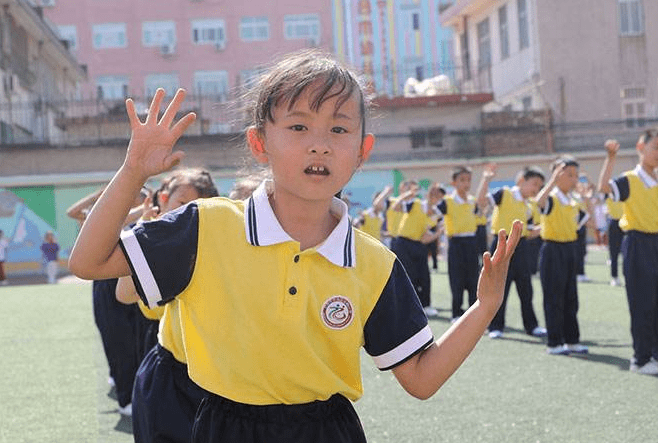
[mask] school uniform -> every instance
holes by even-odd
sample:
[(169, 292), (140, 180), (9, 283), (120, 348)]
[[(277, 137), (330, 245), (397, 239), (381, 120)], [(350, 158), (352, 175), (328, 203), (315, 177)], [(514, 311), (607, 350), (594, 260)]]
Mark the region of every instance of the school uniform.
[(164, 313), (164, 306), (159, 306), (153, 309), (149, 309), (141, 300), (138, 300), (137, 305), (142, 315), (138, 316), (137, 327), (137, 343), (138, 355), (141, 362), (146, 355), (158, 342), (157, 338), (159, 326), (159, 321), (162, 317)]
[(437, 206), (437, 209), (444, 220), (446, 235), (448, 239), (448, 272), (452, 298), (452, 318), (459, 318), (465, 312), (462, 308), (464, 290), (468, 291), (468, 301), (470, 307), (477, 299), (477, 285), (479, 270), (477, 243), (475, 235), (476, 229), (476, 212), (477, 208), (474, 197), (469, 195), (465, 201), (458, 194), (454, 193), (444, 198)]
[(323, 244), (304, 250), (282, 229), (268, 201), (269, 182), (264, 182), (246, 202), (220, 198), (200, 199), (122, 235), (121, 244), (140, 284), (139, 294), (150, 307), (176, 298), (179, 304), (180, 323), (190, 379), (211, 393), (198, 410), (193, 432), (194, 442), (366, 441), (363, 430), (351, 404), (361, 396), (360, 349), (362, 345), (382, 371), (396, 367), (433, 343), (433, 335), (421, 306), (402, 265), (384, 245), (350, 226), (346, 204), (334, 198), (331, 211), (340, 221)]
[(608, 213), (608, 249), (609, 253), (611, 277), (614, 279), (618, 278), (618, 260), (621, 249), (622, 241), (624, 234), (619, 225), (620, 220), (623, 214), (623, 203), (619, 201), (615, 201), (611, 198), (607, 198), (605, 200)]
[(586, 203), (580, 195), (575, 194), (574, 197), (578, 204), (579, 212), (583, 214), (583, 216), (579, 218), (577, 225), (577, 275), (585, 276), (585, 260), (587, 252), (587, 230), (586, 223), (590, 217)]
[(532, 213), (529, 204), (521, 194), (519, 187), (510, 188), (504, 187), (488, 195), (490, 205), (493, 209), (491, 222), (493, 239), (491, 247), (491, 254), (495, 251), (498, 239), (498, 232), (503, 228), (507, 233), (511, 232), (513, 221), (518, 220), (524, 221), (522, 236), (511, 259), (505, 285), (504, 297), (501, 306), (489, 325), (489, 331), (503, 331), (505, 324), (505, 308), (512, 282), (515, 282), (517, 293), (520, 299), (522, 319), (526, 333), (531, 334), (538, 324), (532, 303), (533, 295), (533, 289), (531, 280), (530, 253), (527, 240), (528, 228), (532, 228)]
[(395, 244), (397, 240), (400, 223), (403, 215), (403, 211), (395, 210), (393, 209), (396, 205), (400, 198), (398, 197), (387, 199), (386, 203), (385, 218), (384, 226), (390, 238), (389, 246), (391, 249), (395, 248)]
[(436, 220), (427, 215), (427, 203), (417, 198), (403, 205), (405, 210), (401, 218), (397, 232), (398, 239), (392, 249), (404, 267), (417, 293), (423, 307), (430, 307), (430, 300), (431, 288), (427, 245), (420, 241), (429, 228), (436, 225)]
[(578, 344), (580, 339), (580, 333), (577, 318), (578, 305), (577, 274), (578, 253), (577, 244), (577, 227), (580, 216), (577, 202), (569, 195), (565, 194), (558, 189), (554, 189), (549, 196), (545, 205), (541, 212), (541, 235), (543, 242), (540, 252), (539, 264), (540, 278), (543, 292), (544, 310), (546, 320), (547, 338), (547, 345), (551, 348), (565, 344)]
[(481, 214), (477, 213), (476, 216), (476, 242), (480, 265), (481, 265), (482, 255), (486, 252), (488, 248), (487, 235), (487, 226), (488, 222), (486, 214)]
[[(529, 265), (531, 274), (533, 275), (537, 274), (538, 270), (539, 252), (543, 241), (540, 235), (527, 240), (528, 246)], [(534, 227), (540, 226), (541, 220), (541, 214), (535, 199), (529, 199), (528, 202), (531, 209), (532, 217), (532, 223)]]
[(360, 219), (361, 223), (358, 229), (364, 232), (381, 241), (381, 236), (382, 228), (384, 221), (383, 217), (375, 212), (374, 208), (369, 208), (362, 212)]
[(631, 319), (631, 334), (633, 339), (634, 363), (638, 366), (642, 366), (648, 362), (652, 356), (658, 359), (658, 183), (638, 165), (635, 169), (626, 173), (610, 182), (614, 201), (623, 201), (623, 214), (618, 225), (626, 233), (622, 243), (623, 265), (625, 284)]
[(94, 319), (100, 334), (102, 343), (108, 363), (110, 375), (114, 380), (119, 407), (124, 407), (131, 403), (132, 390), (136, 372), (140, 362), (138, 351), (138, 340), (136, 330), (136, 323), (141, 315), (136, 306), (123, 304), (117, 301), (115, 295), (117, 279), (93, 280), (92, 292)]
[(177, 299), (163, 306), (154, 306), (155, 316), (161, 313), (159, 333), (154, 344), (141, 362), (135, 378), (132, 401), (132, 420), (135, 443), (165, 442), (170, 443), (186, 443), (191, 441), (192, 431), (195, 415), (203, 399), (209, 394), (189, 378), (183, 341)]

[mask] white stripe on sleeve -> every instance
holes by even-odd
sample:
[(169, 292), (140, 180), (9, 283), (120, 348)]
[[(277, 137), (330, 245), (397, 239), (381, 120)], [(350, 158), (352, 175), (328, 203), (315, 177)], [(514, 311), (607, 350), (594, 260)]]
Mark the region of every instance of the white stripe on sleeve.
[(429, 325), (427, 325), (417, 333), (395, 348), (379, 356), (372, 356), (375, 365), (379, 368), (389, 368), (404, 360), (416, 352), (433, 338), (433, 334)]
[(133, 230), (122, 230), (120, 240), (122, 243), (139, 281), (141, 285), (147, 300), (149, 308), (153, 309), (162, 298), (154, 276), (142, 251), (138, 241), (135, 236)]

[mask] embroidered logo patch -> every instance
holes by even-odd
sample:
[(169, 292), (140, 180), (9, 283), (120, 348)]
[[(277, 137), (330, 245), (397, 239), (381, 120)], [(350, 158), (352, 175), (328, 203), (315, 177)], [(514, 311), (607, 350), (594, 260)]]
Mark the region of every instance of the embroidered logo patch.
[(332, 329), (344, 329), (350, 324), (354, 316), (352, 304), (349, 299), (343, 296), (337, 295), (326, 300), (321, 311), (321, 315), (325, 325)]

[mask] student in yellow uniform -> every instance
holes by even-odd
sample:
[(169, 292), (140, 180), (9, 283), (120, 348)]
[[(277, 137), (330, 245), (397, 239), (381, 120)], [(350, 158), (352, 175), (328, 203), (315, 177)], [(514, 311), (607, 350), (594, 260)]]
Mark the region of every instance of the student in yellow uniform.
[(571, 193), (575, 188), (578, 181), (579, 163), (571, 156), (562, 156), (552, 164), (552, 175), (537, 197), (537, 203), (541, 211), (541, 236), (544, 241), (540, 251), (539, 268), (543, 295), (547, 334), (547, 353), (554, 355), (574, 353), (588, 353), (588, 348), (580, 343), (580, 332), (577, 317), (578, 306), (577, 271), (578, 258), (577, 241), (578, 221), (585, 215), (578, 209), (578, 203), (572, 198)]
[(611, 276), (610, 286), (621, 286), (622, 284), (618, 271), (618, 261), (621, 250), (621, 247), (624, 234), (619, 225), (620, 220), (623, 214), (623, 203), (620, 201), (616, 201), (610, 196), (606, 196), (605, 201), (607, 212), (608, 225), (607, 229), (608, 233), (608, 246)]
[[(537, 236), (540, 232), (534, 226), (532, 219), (532, 211), (529, 204), (529, 199), (536, 196), (544, 184), (544, 175), (539, 167), (526, 167), (520, 171), (514, 187), (503, 187), (493, 192), (486, 194), (486, 186), (480, 190), (486, 195), (479, 195), (478, 199), (487, 198), (493, 210), (491, 221), (492, 233), (496, 233), (501, 229), (509, 230), (515, 219), (525, 221), (522, 237), (512, 258), (508, 274), (503, 302), (501, 307), (489, 326), (489, 337), (494, 339), (502, 338), (505, 325), (505, 316), (506, 302), (513, 281), (516, 285), (516, 289), (520, 302), (523, 325), (527, 334), (539, 337), (546, 336), (546, 329), (540, 327), (533, 307), (533, 290), (531, 278), (530, 255), (528, 244), (528, 238)], [(498, 236), (494, 236), (490, 250), (495, 250)], [(487, 182), (492, 178), (493, 174), (485, 174)], [(495, 173), (495, 169), (490, 170)]]
[[(183, 350), (183, 340), (179, 320), (178, 303), (174, 302), (148, 309), (140, 299), (132, 280), (128, 277), (121, 277), (117, 285), (116, 295), (118, 300), (124, 303), (137, 303), (143, 314), (152, 323), (159, 324), (159, 331), (153, 344), (149, 348), (138, 369), (134, 384), (132, 398), (132, 413), (133, 435), (136, 443), (164, 442), (175, 443), (186, 443), (190, 441), (193, 421), (197, 409), (207, 393), (189, 379), (187, 372), (186, 356)], [(160, 218), (171, 211), (199, 198), (209, 198), (218, 196), (218, 191), (208, 171), (194, 168), (174, 170), (164, 181), (157, 195), (156, 206), (148, 216), (155, 215)]]
[(638, 165), (631, 170), (610, 181), (619, 145), (616, 140), (608, 140), (605, 145), (607, 155), (603, 165), (599, 181), (599, 191), (611, 195), (614, 200), (623, 202), (623, 214), (620, 220), (620, 227), (625, 233), (622, 248), (625, 285), (629, 307), (634, 354), (630, 363), (630, 371), (647, 375), (658, 375), (658, 176), (656, 172), (658, 167), (658, 128), (645, 131), (640, 137), (636, 145), (639, 160)]
[(186, 93), (180, 89), (160, 119), (157, 115), (165, 93), (158, 89), (143, 123), (136, 114), (133, 100), (126, 100), (132, 133), (125, 161), (87, 219), (72, 251), (69, 264), (74, 273), (83, 278), (124, 276), (134, 272), (141, 298), (151, 306), (176, 300), (190, 378), (210, 393), (196, 413), (192, 442), (365, 442), (364, 432), (351, 402), (362, 396), (360, 350), (363, 346), (381, 370), (391, 369), (397, 380), (413, 397), (430, 398), (457, 369), (477, 343), (500, 304), (509, 261), (520, 236), (521, 224), (514, 225), (508, 240), (502, 231), (493, 259), (487, 252), (479, 284), (478, 301), (437, 342), (404, 270), (391, 251), (375, 239), (351, 227), (345, 204), (335, 197), (370, 154), (375, 137), (365, 132), (366, 95), (353, 73), (319, 51), (306, 51), (288, 56), (265, 74), (254, 91), (253, 123), (245, 134), (253, 156), (271, 169), (273, 180), (264, 182), (246, 202), (219, 198), (198, 200), (120, 235), (121, 224), (136, 193), (146, 179), (179, 163), (184, 153), (171, 149), (195, 117), (192, 113), (175, 120)]
[(468, 294), (468, 303), (470, 307), (476, 300), (476, 295), (479, 261), (476, 238), (476, 215), (482, 210), (478, 207), (475, 197), (469, 194), (471, 186), (472, 171), (470, 167), (461, 165), (453, 168), (451, 184), (455, 190), (443, 199), (437, 206), (437, 210), (444, 220), (446, 235), (448, 239), (448, 273), (452, 299), (452, 321), (456, 321), (464, 312), (462, 308), (465, 290)]
[(392, 251), (394, 249), (397, 241), (400, 224), (403, 214), (417, 195), (417, 183), (413, 180), (403, 180), (398, 186), (398, 196), (389, 196), (386, 200), (384, 216), (384, 225), (385, 233), (384, 237), (389, 240), (384, 242)]
[(381, 241), (383, 240), (382, 235), (384, 220), (385, 205), (393, 190), (391, 186), (386, 186), (383, 190), (377, 193), (373, 199), (372, 206), (362, 211), (360, 215), (353, 222), (354, 226), (366, 233)]

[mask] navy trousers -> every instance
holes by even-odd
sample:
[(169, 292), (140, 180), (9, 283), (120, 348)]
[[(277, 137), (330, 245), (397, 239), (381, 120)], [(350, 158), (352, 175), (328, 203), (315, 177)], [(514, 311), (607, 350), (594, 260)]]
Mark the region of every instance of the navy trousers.
[(468, 300), (469, 306), (475, 303), (477, 299), (477, 285), (479, 269), (477, 245), (475, 236), (468, 236), (464, 237), (451, 237), (448, 241), (448, 274), (452, 297), (452, 318), (460, 317), (464, 312), (462, 308), (465, 289), (468, 293)]
[[(489, 330), (495, 330), (502, 331), (505, 326), (505, 314), (506, 306), (512, 282), (515, 283), (518, 296), (520, 300), (523, 325), (526, 333), (531, 334), (534, 328), (538, 326), (538, 322), (534, 310), (532, 303), (533, 297), (533, 289), (531, 279), (529, 256), (529, 242), (523, 237), (519, 242), (517, 247), (511, 259), (506, 280), (504, 296), (501, 306), (489, 326)], [(491, 247), (492, 255), (497, 245), (497, 236), (494, 236)]]
[(396, 254), (406, 271), (416, 291), (422, 306), (425, 307), (430, 306), (430, 301), (431, 283), (428, 260), (427, 245), (420, 242), (408, 239), (404, 237), (398, 237), (392, 247), (393, 252)]
[(579, 325), (577, 319), (578, 303), (577, 280), (577, 269), (578, 253), (576, 241), (563, 243), (550, 241), (544, 241), (540, 251), (539, 266), (548, 341), (547, 346), (552, 347), (564, 344), (577, 344), (580, 339)]
[(635, 363), (641, 366), (648, 362), (651, 357), (658, 359), (658, 234), (648, 234), (635, 231), (627, 231), (622, 244), (623, 267), (627, 297), (629, 306)]
[(608, 228), (608, 243), (611, 277), (616, 279), (618, 276), (618, 258), (621, 251), (621, 245), (624, 234), (619, 225), (619, 219), (609, 219)]

